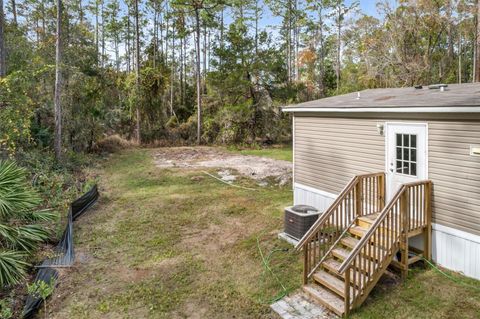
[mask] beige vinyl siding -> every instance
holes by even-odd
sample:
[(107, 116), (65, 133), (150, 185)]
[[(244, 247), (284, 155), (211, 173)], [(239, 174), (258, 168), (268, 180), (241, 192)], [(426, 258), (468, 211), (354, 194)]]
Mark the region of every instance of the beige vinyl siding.
[[(353, 119), (313, 116), (295, 116), (295, 156), (294, 165), (295, 182), (337, 195), (355, 174), (384, 171), (385, 163), (385, 138), (377, 133), (376, 124), (386, 120), (372, 119)], [(422, 120), (428, 123), (428, 174), (434, 184), (433, 221), (439, 224), (475, 234), (480, 236), (480, 157), (469, 156), (469, 148), (471, 144), (480, 144), (480, 122)], [(399, 122), (398, 118), (392, 121)]]
[(429, 121), (429, 177), (434, 183), (433, 219), (436, 223), (468, 232), (480, 235), (480, 157), (470, 156), (470, 144), (480, 144), (480, 122), (440, 121)]
[(384, 138), (378, 134), (376, 127), (377, 121), (368, 119), (344, 119), (338, 118), (304, 117), (296, 116), (295, 121), (295, 158), (294, 162), (295, 182), (316, 188), (334, 194), (338, 194), (353, 176), (357, 174), (380, 171), (384, 171), (384, 159), (385, 155)]

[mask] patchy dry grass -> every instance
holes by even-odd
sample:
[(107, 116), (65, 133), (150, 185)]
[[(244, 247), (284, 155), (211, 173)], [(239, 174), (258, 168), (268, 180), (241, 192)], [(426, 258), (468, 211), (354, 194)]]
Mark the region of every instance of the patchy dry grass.
[(291, 146), (282, 146), (280, 147), (275, 147), (256, 149), (241, 149), (233, 147), (229, 147), (228, 150), (232, 152), (237, 153), (244, 155), (252, 155), (257, 156), (264, 157), (293, 162), (293, 152)]
[(362, 307), (353, 314), (350, 318), (370, 318), (374, 319), (391, 318), (465, 318), (480, 318), (480, 282), (443, 269), (446, 274), (454, 278), (456, 282), (444, 276), (429, 266), (429, 270), (415, 268), (410, 271), (408, 280), (395, 286), (387, 285), (381, 285), (376, 287)]
[[(270, 274), (264, 272), (256, 241), (258, 236), (265, 255), (274, 248), (290, 248), (275, 237), (282, 226), (282, 208), (290, 203), (292, 195), (290, 189), (274, 187), (255, 192), (229, 187), (194, 170), (178, 169), (157, 169), (153, 163), (152, 150), (130, 150), (112, 156), (100, 173), (102, 197), (96, 208), (82, 218), (76, 225), (75, 237), (77, 253), (77, 266), (66, 274), (52, 302), (54, 318), (192, 318), (222, 318), (235, 316), (239, 318), (268, 318), (273, 316), (268, 306), (271, 300), (281, 292), (281, 287)], [(271, 267), (284, 281), (284, 285), (290, 289), (298, 288), (302, 269), (297, 255), (278, 251), (272, 257)], [(239, 182), (249, 187), (256, 184), (245, 178)]]
[[(276, 318), (267, 306), (282, 291), (279, 283), (263, 269), (257, 246), (258, 236), (261, 248), (266, 255), (273, 250), (291, 247), (275, 238), (282, 225), (282, 208), (292, 202), (292, 194), (289, 188), (272, 187), (253, 192), (226, 186), (194, 169), (181, 168), (158, 169), (153, 162), (153, 150), (124, 150), (111, 157), (100, 172), (102, 197), (98, 205), (75, 224), (76, 260), (75, 269), (67, 270), (51, 302), (53, 318)], [(375, 288), (364, 307), (352, 314), (353, 318), (480, 318), (480, 292), (452, 282), (432, 270), (414, 270), (407, 282), (397, 285), (385, 285)], [(289, 290), (299, 288), (301, 281), (302, 268), (300, 255), (278, 251), (271, 255), (271, 267)], [(478, 286), (478, 282), (455, 275), (457, 279)], [(242, 179), (239, 184), (256, 187), (252, 180)]]

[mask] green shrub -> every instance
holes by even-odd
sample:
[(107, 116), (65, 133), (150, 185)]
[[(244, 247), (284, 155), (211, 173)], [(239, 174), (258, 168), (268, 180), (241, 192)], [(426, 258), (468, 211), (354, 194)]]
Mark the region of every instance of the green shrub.
[(26, 268), (28, 266), (27, 258), (38, 246), (38, 245), (49, 237), (49, 229), (42, 224), (46, 222), (54, 220), (55, 215), (49, 211), (36, 209), (41, 202), (40, 196), (28, 184), (26, 180), (27, 172), (12, 161), (0, 161), (0, 286), (3, 287), (18, 283), (24, 277)]

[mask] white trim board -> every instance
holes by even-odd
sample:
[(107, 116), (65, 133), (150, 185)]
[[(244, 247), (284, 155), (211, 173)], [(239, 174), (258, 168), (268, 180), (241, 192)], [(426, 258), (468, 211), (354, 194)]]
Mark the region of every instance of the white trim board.
[[(295, 181), (295, 145), (296, 147), (295, 138), (295, 116), (293, 116), (292, 123), (292, 181)], [(296, 189), (295, 188), (295, 184), (293, 182), (292, 184), (292, 190)]]
[(324, 191), (317, 189), (313, 187), (308, 186), (298, 183), (294, 183), (294, 188), (300, 188), (314, 193), (335, 199), (339, 196), (338, 195)]
[(323, 113), (327, 112), (332, 113), (403, 113), (480, 113), (480, 106), (448, 107), (420, 107), (410, 106), (408, 107), (347, 107), (343, 108), (321, 107), (285, 107), (281, 110), (284, 112), (303, 112), (308, 112)]

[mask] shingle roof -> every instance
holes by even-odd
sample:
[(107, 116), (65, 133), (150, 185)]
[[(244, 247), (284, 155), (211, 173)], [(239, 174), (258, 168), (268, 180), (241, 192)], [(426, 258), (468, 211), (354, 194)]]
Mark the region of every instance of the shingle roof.
[(442, 91), (439, 89), (430, 89), (426, 86), (421, 89), (417, 89), (413, 87), (399, 88), (391, 88), (371, 89), (321, 99), (284, 107), (284, 111), (295, 111), (301, 109), (306, 111), (316, 109), (320, 111), (323, 109), (353, 109), (357, 112), (364, 108), (372, 109), (379, 108), (397, 108), (420, 107), (423, 109), (431, 107), (480, 107), (480, 83), (470, 83), (466, 84), (450, 84)]

